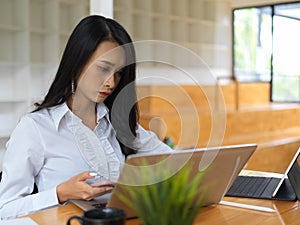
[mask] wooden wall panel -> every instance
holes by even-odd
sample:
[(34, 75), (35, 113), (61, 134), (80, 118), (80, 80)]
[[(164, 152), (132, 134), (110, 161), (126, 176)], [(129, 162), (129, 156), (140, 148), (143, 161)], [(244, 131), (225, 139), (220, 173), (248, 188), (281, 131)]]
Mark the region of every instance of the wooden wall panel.
[[(299, 105), (291, 104), (271, 104), (268, 100), (269, 88), (269, 84), (265, 83), (251, 83), (239, 84), (239, 88), (235, 83), (230, 83), (226, 85), (221, 85), (219, 89), (213, 86), (202, 86), (204, 87), (186, 85), (180, 86), (138, 86), (139, 96), (142, 96), (139, 102), (141, 114), (140, 121), (141, 125), (156, 132), (161, 139), (166, 136), (172, 136), (179, 148), (195, 147), (206, 147), (213, 137), (218, 137), (220, 140), (213, 140), (213, 143), (220, 143), (223, 145), (253, 143), (263, 144), (272, 142), (274, 146), (278, 146), (278, 140), (291, 137), (296, 138), (300, 138), (300, 109)], [(216, 90), (222, 89), (222, 99), (225, 104), (225, 111), (222, 111), (224, 105), (220, 104), (220, 96), (216, 97)], [(223, 130), (222, 123), (226, 123)]]
[(241, 106), (244, 105), (263, 104), (269, 103), (270, 101), (270, 84), (268, 83), (237, 83), (238, 95), (238, 100)]

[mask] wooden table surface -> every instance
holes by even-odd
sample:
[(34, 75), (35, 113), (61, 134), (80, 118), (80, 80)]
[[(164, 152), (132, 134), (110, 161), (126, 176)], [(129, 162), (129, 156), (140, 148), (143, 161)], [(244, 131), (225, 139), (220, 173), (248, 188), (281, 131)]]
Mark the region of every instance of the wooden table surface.
[[(274, 212), (265, 212), (249, 209), (245, 209), (231, 206), (221, 205), (219, 204), (206, 207), (201, 210), (194, 223), (196, 225), (215, 225), (234, 224), (241, 225), (239, 224), (252, 225), (300, 225), (300, 211), (299, 202), (280, 201), (270, 200), (253, 199), (229, 197), (226, 197), (222, 200), (267, 207), (277, 210)], [(65, 225), (69, 217), (82, 214), (82, 210), (73, 204), (69, 204), (67, 205), (61, 206), (48, 209), (34, 213), (28, 216), (40, 225)], [(125, 225), (139, 225), (139, 219), (128, 219)], [(72, 225), (79, 224), (75, 221), (72, 221)]]

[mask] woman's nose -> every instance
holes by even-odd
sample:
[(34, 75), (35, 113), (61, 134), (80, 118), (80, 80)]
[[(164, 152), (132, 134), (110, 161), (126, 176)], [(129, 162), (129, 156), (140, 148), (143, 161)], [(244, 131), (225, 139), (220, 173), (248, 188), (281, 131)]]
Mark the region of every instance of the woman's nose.
[(111, 75), (107, 78), (105, 82), (105, 86), (110, 88), (114, 88), (115, 84), (114, 78), (114, 74)]

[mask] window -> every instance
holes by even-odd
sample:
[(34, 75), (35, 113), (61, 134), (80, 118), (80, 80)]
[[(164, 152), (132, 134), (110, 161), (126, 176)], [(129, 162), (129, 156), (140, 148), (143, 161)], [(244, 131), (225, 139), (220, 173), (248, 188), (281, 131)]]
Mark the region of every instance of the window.
[(271, 67), (272, 39), (272, 24), (271, 7), (258, 7), (256, 8), (249, 8), (234, 10), (234, 46), (233, 50), (234, 54), (234, 75), (241, 81), (270, 81)]
[(300, 40), (300, 2), (278, 4), (265, 6), (234, 9), (233, 12), (233, 76), (241, 82), (256, 81), (267, 82), (271, 82), (271, 100), (275, 102), (300, 102), (300, 64), (298, 59), (300, 51), (300, 44), (298, 40)]

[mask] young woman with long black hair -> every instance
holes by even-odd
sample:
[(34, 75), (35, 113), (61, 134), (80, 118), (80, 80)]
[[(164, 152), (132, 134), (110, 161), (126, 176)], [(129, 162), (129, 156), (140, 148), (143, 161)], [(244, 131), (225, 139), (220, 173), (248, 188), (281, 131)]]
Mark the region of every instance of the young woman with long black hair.
[[(71, 199), (92, 199), (111, 191), (111, 187), (106, 186), (94, 187), (86, 182), (97, 174), (106, 179), (116, 180), (127, 155), (144, 151), (171, 151), (169, 147), (161, 142), (154, 133), (144, 130), (138, 123), (138, 112), (135, 80), (136, 66), (134, 46), (130, 37), (123, 27), (114, 20), (95, 15), (84, 18), (76, 27), (72, 33), (67, 44), (54, 80), (42, 103), (36, 103), (36, 109), (22, 117), (7, 143), (7, 148), (3, 162), (2, 179), (0, 185), (0, 219), (11, 218), (64, 203)], [(32, 194), (34, 185), (36, 186), (39, 192)]]

